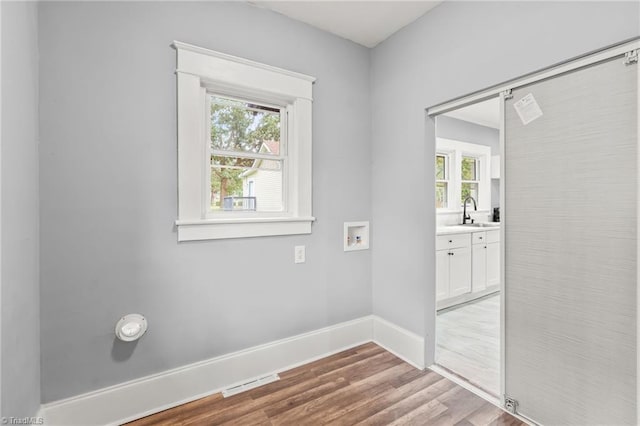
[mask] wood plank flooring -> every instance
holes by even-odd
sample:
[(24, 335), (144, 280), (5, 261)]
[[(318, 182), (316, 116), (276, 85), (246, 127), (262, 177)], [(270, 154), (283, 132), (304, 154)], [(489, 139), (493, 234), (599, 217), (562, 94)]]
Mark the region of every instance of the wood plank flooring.
[(225, 399), (217, 394), (158, 413), (130, 423), (133, 426), (162, 425), (464, 425), (482, 426), (491, 425), (526, 425), (514, 417), (430, 370), (420, 371), (373, 343), (369, 343), (279, 374), (280, 380)]
[(483, 299), (439, 312), (436, 321), (436, 363), (464, 378), (470, 383), (496, 396), (500, 394), (500, 295), (497, 293)]

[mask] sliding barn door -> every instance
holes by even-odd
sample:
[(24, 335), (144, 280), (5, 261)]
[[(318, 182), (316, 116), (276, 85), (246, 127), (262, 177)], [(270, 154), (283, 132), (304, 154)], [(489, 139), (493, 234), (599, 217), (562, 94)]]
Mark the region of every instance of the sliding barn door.
[(504, 235), (505, 241), (505, 395), (517, 401), (520, 414), (544, 425), (636, 425), (636, 334), (638, 163), (638, 64), (625, 65), (624, 58), (616, 58), (592, 66), (513, 90), (513, 97), (505, 101)]

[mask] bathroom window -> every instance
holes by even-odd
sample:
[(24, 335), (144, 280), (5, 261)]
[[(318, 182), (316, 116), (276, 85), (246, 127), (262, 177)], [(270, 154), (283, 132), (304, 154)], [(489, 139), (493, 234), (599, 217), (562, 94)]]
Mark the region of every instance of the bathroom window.
[(313, 219), (311, 208), (311, 167), (312, 77), (175, 41), (173, 45), (177, 52), (178, 182), (178, 218), (176, 222), (179, 241), (303, 234), (310, 233)]
[(449, 155), (442, 153), (438, 153), (436, 156), (435, 171), (436, 169), (436, 208), (448, 208), (449, 176)]
[(474, 198), (476, 201), (479, 200), (479, 187), (480, 183), (479, 172), (480, 167), (479, 164), (480, 160), (478, 158), (466, 156), (462, 156), (461, 165), (461, 205), (463, 205), (466, 198), (470, 196)]
[(473, 197), (477, 203), (478, 210), (489, 211), (491, 203), (490, 174), (490, 167), (491, 149), (487, 146), (441, 138), (436, 139), (435, 178), (436, 208), (439, 213), (458, 213), (462, 210), (464, 200), (469, 196)]

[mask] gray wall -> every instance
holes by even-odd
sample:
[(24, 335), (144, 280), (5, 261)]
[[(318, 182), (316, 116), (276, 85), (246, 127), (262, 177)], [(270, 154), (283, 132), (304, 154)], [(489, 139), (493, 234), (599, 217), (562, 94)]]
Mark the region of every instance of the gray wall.
[[(40, 3), (40, 80), (41, 180), (42, 380), (43, 402), (51, 401), (370, 314), (372, 310), (370, 251), (342, 252), (343, 221), (371, 219), (369, 50), (285, 17), (244, 3), (95, 2)], [(314, 87), (313, 134), (313, 212), (317, 219), (311, 235), (183, 243), (177, 244), (174, 224), (177, 209), (175, 52), (168, 46), (175, 39), (318, 77)], [(114, 342), (113, 328), (118, 317), (134, 311), (148, 316), (150, 331), (136, 344)], [(307, 245), (307, 263), (293, 265), (294, 245)]]
[[(372, 261), (374, 313), (401, 326), (432, 339), (434, 330), (434, 239), (435, 225), (433, 177), (434, 121), (425, 117), (425, 108), (601, 47), (640, 35), (640, 12), (638, 3), (586, 2), (445, 2), (372, 50), (372, 126), (373, 130), (372, 195), (372, 211), (376, 240)], [(405, 200), (406, 207), (399, 209), (391, 199)], [(432, 356), (434, 347), (427, 347), (428, 357)]]
[(38, 212), (38, 81), (37, 4), (32, 2), (11, 3), (3, 2), (1, 8), (2, 93), (1, 212), (1, 322), (1, 412), (3, 416), (23, 417), (35, 415), (40, 403), (40, 337)]
[[(436, 118), (436, 135), (440, 137), (487, 146), (491, 147), (491, 155), (500, 155), (500, 133), (498, 129), (480, 125), (448, 116), (440, 116)], [(491, 179), (491, 207), (498, 207), (500, 203), (500, 181), (496, 179)]]
[[(447, 2), (370, 51), (279, 15), (240, 3), (46, 3), (39, 4), (40, 82), (41, 289), (42, 400), (47, 402), (368, 314), (373, 312), (419, 334), (432, 333), (434, 232), (433, 189), (427, 178), (433, 176), (433, 121), (424, 118), (425, 107), (565, 59), (640, 34), (637, 3), (503, 3)], [(175, 39), (316, 76), (314, 91), (314, 213), (318, 218), (312, 235), (177, 244), (173, 222), (176, 217), (175, 53), (167, 46)], [(376, 238), (371, 252), (342, 252), (342, 222), (371, 219)], [(143, 312), (150, 320), (150, 332), (136, 344), (115, 343), (112, 329), (117, 318), (127, 312)], [(307, 245), (307, 264), (293, 265), (293, 245)], [(27, 274), (37, 270), (37, 262), (20, 272)], [(397, 209), (397, 198), (409, 204), (409, 208)], [(73, 334), (62, 331), (69, 323), (76, 327)], [(3, 259), (3, 300), (7, 300)], [(23, 298), (33, 306), (38, 294)], [(6, 185), (3, 168), (3, 200)]]

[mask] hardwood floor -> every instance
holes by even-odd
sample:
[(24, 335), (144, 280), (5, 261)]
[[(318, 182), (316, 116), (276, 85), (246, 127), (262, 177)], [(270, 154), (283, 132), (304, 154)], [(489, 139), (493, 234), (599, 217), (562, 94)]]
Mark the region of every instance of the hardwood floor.
[(500, 295), (498, 293), (483, 299), (439, 312), (436, 322), (436, 352), (435, 357), (437, 364), (464, 378), (470, 383), (496, 396), (500, 394)]
[(420, 371), (373, 343), (369, 343), (279, 374), (281, 380), (226, 398), (217, 394), (158, 413), (130, 423), (134, 426), (161, 425), (385, 425), (526, 425), (514, 417), (430, 370)]

